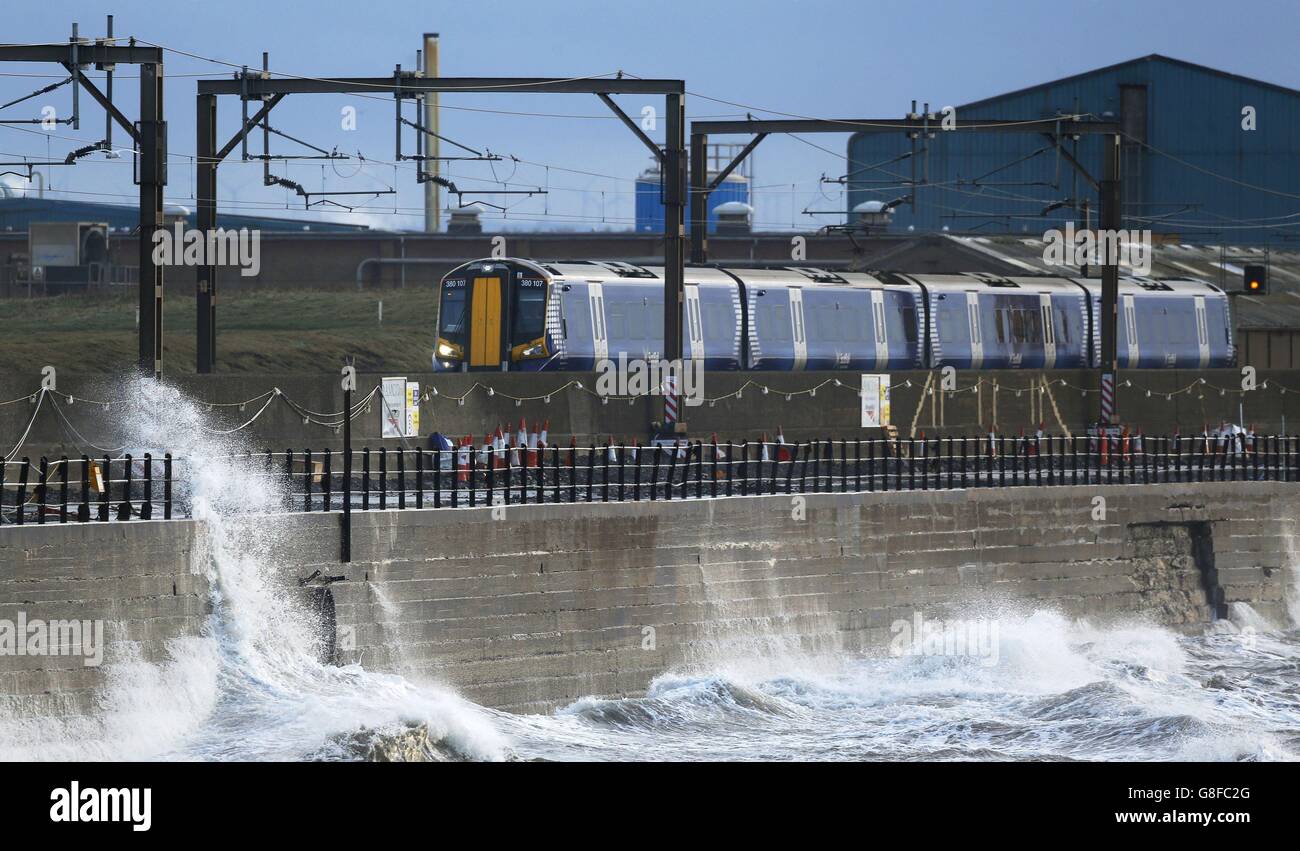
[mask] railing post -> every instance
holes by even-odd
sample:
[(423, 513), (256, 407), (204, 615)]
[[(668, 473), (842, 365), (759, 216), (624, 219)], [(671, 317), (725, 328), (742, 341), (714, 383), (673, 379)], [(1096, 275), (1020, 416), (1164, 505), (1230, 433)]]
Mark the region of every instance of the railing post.
[(141, 519), (147, 520), (152, 519), (152, 499), (153, 495), (152, 466), (152, 457), (151, 453), (145, 453), (143, 457), (144, 470), (143, 489), (143, 501), (141, 506), (140, 515)]
[[(468, 487), (469, 505), (472, 508), (476, 507), (477, 501), (477, 483), (476, 470), (478, 455), (478, 450), (471, 445), (469, 455)], [(491, 468), (491, 459), (489, 453), (488, 458), (488, 467)]]
[(47, 500), (48, 462), (47, 457), (43, 456), (39, 460), (38, 477), (38, 485), (34, 494), (37, 510), (37, 523), (41, 525), (45, 524), (45, 511)]
[(790, 494), (794, 493), (793, 488), (793, 477), (796, 466), (799, 460), (801, 443), (790, 444), (788, 468), (786, 472), (785, 493)]
[(570, 454), (569, 463), (570, 482), (569, 483), (569, 503), (576, 503), (578, 499), (577, 460), (577, 447), (576, 438), (571, 438), (569, 450)]
[(611, 437), (604, 448), (601, 469), (602, 481), (601, 502), (610, 502), (610, 492), (612, 487), (610, 455), (614, 449)]
[(421, 510), (424, 506), (425, 472), (425, 450), (421, 447), (417, 447), (415, 451), (416, 467), (416, 508)]
[[(854, 461), (853, 465), (854, 485), (854, 492), (859, 494), (862, 490), (862, 442), (860, 438), (856, 438), (853, 442), (854, 446)], [(847, 483), (847, 470), (846, 472), (846, 485)], [(846, 442), (846, 453), (847, 451), (847, 440)]]
[(593, 502), (595, 466), (596, 446), (593, 439), (589, 449), (587, 463), (587, 478), (586, 501), (589, 503)]
[(539, 442), (535, 455), (536, 463), (536, 487), (535, 504), (544, 504), (545, 500), (545, 458), (546, 448)]
[[(451, 450), (452, 456), (451, 472), (452, 488), (452, 508), (459, 508), (460, 481), (462, 469), (461, 460), (462, 448), (458, 446), (454, 446)], [(471, 446), (466, 457), (465, 471), (468, 476), (468, 462), (469, 456), (473, 454), (473, 450)]]
[(387, 463), (388, 451), (386, 447), (379, 448), (379, 471), (378, 475), (379, 495), (379, 506), (381, 510), (387, 510), (387, 499), (388, 467)]
[(323, 509), (327, 513), (332, 511), (332, 451), (327, 448), (323, 450), (321, 483), (322, 487)]
[(406, 509), (406, 472), (405, 457), (406, 453), (405, 449), (400, 448), (395, 450), (397, 454), (398, 474), (398, 505), (399, 509)]
[(617, 501), (621, 503), (625, 499), (624, 494), (626, 481), (627, 447), (625, 443), (619, 443), (615, 449), (617, 454), (618, 472), (618, 482)]
[(0, 525), (4, 524), (3, 510), (6, 481), (8, 457), (0, 454)]
[(119, 520), (130, 520), (133, 513), (133, 507), (131, 501), (133, 486), (133, 457), (129, 454), (123, 455), (124, 465), (123, 496), (123, 501), (119, 508)]
[[(441, 508), (442, 470), (442, 453), (441, 446), (439, 445), (433, 449), (433, 484), (434, 508)], [(455, 450), (453, 447), (452, 451), (454, 454)]]
[(173, 505), (173, 459), (171, 453), (165, 453), (164, 458), (164, 519), (168, 520), (172, 519)]
[(21, 463), (19, 482), (15, 503), (16, 511), (16, 525), (24, 525), (25, 521), (25, 507), (30, 464), (30, 459), (24, 455)]
[[(747, 438), (742, 443), (739, 450), (740, 454), (739, 475), (739, 492), (741, 496), (748, 495), (749, 459), (749, 442)], [(730, 495), (730, 476), (728, 494)], [(731, 444), (729, 440), (728, 445), (730, 449)]]
[(876, 491), (876, 443), (874, 438), (867, 438), (867, 492)]
[(59, 523), (66, 523), (68, 519), (69, 479), (69, 474), (68, 469), (69, 463), (67, 455), (63, 455), (60, 460), (60, 498)]
[(710, 469), (711, 479), (711, 486), (710, 491), (711, 497), (715, 498), (719, 495), (717, 490), (719, 466), (718, 463), (718, 446), (716, 438), (711, 438), (711, 442), (710, 446), (711, 452), (711, 465)]
[(635, 463), (634, 466), (634, 494), (633, 501), (640, 501), (641, 497), (642, 463), (642, 457), (639, 439), (634, 439), (633, 450)]
[(310, 512), (311, 508), (313, 464), (313, 451), (309, 448), (304, 449), (304, 512)]
[(557, 504), (561, 502), (561, 448), (557, 446), (552, 448), (552, 461), (554, 481), (553, 502)]
[[(85, 524), (90, 521), (90, 456), (82, 454), (82, 489), (81, 508), (77, 508), (77, 519)], [(0, 472), (0, 494), (4, 493), (4, 474)], [(168, 479), (172, 478), (169, 473)]]
[[(362, 510), (369, 510), (370, 504), (371, 475), (370, 456), (370, 452), (368, 446), (362, 448), (363, 457), (362, 470)], [(472, 467), (473, 453), (471, 451), (471, 469)]]
[(99, 520), (106, 523), (110, 518), (111, 486), (111, 458), (107, 455), (103, 455), (103, 462), (102, 489), (100, 495), (99, 516)]

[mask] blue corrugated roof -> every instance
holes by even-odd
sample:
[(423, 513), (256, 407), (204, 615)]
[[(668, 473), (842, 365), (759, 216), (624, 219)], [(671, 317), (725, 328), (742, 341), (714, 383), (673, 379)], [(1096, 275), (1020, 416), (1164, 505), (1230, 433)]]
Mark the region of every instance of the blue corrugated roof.
[[(1126, 226), (1176, 234), (1188, 242), (1277, 243), (1300, 235), (1300, 91), (1164, 56), (1150, 55), (957, 106), (957, 117), (1011, 119), (1078, 113), (1128, 124), (1123, 169)], [(1096, 195), (1051, 148), (1029, 157), (1050, 143), (1039, 134), (938, 134), (930, 142), (929, 155), (915, 157), (917, 180), (928, 176), (927, 184), (916, 188), (916, 211), (907, 203), (894, 210), (894, 228), (927, 231), (1036, 234), (1082, 216), (1072, 203), (1043, 216), (1046, 207), (1074, 198), (1090, 198), (1094, 225), (1097, 208)], [(912, 149), (904, 134), (859, 132), (850, 137), (848, 210), (864, 200), (889, 200), (908, 193), (913, 164), (905, 159), (880, 169), (867, 168)], [(1102, 139), (1085, 136), (1078, 144), (1079, 158), (1094, 176), (1099, 176)], [(1123, 116), (1123, 92), (1129, 86), (1146, 95), (1146, 122)], [(1255, 108), (1256, 130), (1242, 129), (1242, 108)]]

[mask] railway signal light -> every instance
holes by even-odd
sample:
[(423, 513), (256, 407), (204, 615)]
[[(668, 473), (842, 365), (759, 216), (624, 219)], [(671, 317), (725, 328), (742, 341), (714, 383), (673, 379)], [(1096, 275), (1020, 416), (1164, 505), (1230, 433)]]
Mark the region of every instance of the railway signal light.
[(1246, 265), (1243, 271), (1243, 292), (1250, 294), (1268, 294), (1267, 269), (1262, 265)]

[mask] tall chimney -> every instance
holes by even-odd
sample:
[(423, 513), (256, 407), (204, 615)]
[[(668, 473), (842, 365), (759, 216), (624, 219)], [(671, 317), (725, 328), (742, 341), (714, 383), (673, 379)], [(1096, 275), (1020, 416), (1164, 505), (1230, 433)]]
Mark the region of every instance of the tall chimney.
[[(440, 231), (440, 187), (433, 180), (425, 183), (425, 232), (436, 233)], [(439, 33), (425, 33), (423, 37), (424, 76), (428, 79), (438, 78), (438, 53)], [(435, 133), (439, 133), (439, 92), (428, 92), (425, 98), (424, 126)], [(434, 136), (426, 136), (424, 148), (426, 155), (433, 158), (422, 164), (424, 169), (432, 175), (440, 175), (440, 161), (436, 159), (440, 154), (440, 140)]]

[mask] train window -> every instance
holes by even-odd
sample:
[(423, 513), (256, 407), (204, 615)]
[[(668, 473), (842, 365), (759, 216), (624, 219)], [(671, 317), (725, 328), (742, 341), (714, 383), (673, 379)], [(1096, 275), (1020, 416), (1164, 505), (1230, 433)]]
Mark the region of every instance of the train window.
[(995, 311), (995, 324), (996, 338), (998, 343), (1006, 343), (1006, 330), (1003, 324), (1009, 323), (1009, 319), (1004, 318), (1007, 311), (1004, 309), (999, 309)]
[(1063, 308), (1057, 308), (1058, 319), (1057, 326), (1057, 338), (1066, 345), (1072, 344), (1071, 333), (1071, 326), (1069, 317)]
[(962, 336), (966, 327), (966, 318), (964, 314), (964, 305), (960, 306), (946, 302), (938, 307), (936, 325), (940, 343), (953, 343), (969, 339)]
[(443, 288), (443, 299), (440, 313), (441, 317), (440, 331), (443, 336), (463, 334), (465, 325), (466, 290), (463, 286), (456, 288)]
[(837, 343), (842, 341), (842, 334), (839, 320), (840, 311), (836, 310), (835, 305), (810, 303), (806, 299), (805, 304), (805, 312), (810, 316), (812, 327), (808, 338), (829, 343)]
[(734, 340), (736, 332), (736, 318), (733, 306), (729, 300), (725, 302), (702, 299), (700, 303), (705, 339), (720, 342)]
[(629, 339), (629, 333), (627, 315), (628, 305), (615, 301), (606, 301), (606, 314), (608, 326), (608, 339), (618, 341)]
[(1011, 319), (1011, 334), (1013, 342), (1020, 343), (1026, 342), (1026, 332), (1024, 312), (1018, 309), (1010, 309)]
[(1042, 343), (1044, 339), (1043, 334), (1042, 321), (1042, 317), (1040, 312), (1036, 310), (1024, 310), (1025, 318), (1027, 338), (1027, 342), (1032, 343)]
[(791, 342), (791, 322), (789, 309), (786, 304), (770, 302), (759, 305), (758, 312), (759, 321), (758, 330), (760, 334), (776, 342)]
[(563, 306), (565, 314), (565, 330), (567, 338), (576, 341), (590, 341), (592, 337), (592, 330), (590, 310), (590, 303), (585, 292), (581, 293), (574, 292), (566, 296)]
[(529, 286), (521, 285), (517, 290), (514, 321), (512, 332), (512, 345), (526, 344), (542, 336), (544, 328), (546, 293), (545, 285)]
[(918, 333), (917, 312), (914, 306), (904, 306), (899, 309), (902, 319), (905, 338), (906, 342), (911, 343), (915, 343), (918, 338)]

